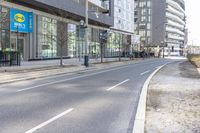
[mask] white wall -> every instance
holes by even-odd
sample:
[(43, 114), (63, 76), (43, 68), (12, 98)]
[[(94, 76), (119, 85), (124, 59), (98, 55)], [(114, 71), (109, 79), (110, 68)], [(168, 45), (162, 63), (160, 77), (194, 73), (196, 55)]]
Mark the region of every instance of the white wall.
[(114, 11), (115, 9), (114, 14), (114, 28), (117, 29), (129, 32), (134, 33), (134, 0), (115, 0)]

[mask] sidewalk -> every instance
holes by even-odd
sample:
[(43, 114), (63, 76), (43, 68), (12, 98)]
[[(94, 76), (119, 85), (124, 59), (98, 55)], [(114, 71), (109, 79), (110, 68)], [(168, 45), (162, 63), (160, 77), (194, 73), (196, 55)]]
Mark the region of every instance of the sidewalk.
[(24, 62), (23, 62), (22, 66), (6, 67), (4, 67), (0, 68), (0, 84), (2, 84), (14, 82), (18, 81), (27, 80), (45, 77), (62, 74), (78, 72), (79, 71), (90, 70), (95, 69), (106, 68), (110, 67), (123, 65), (131, 63), (136, 63), (141, 61), (141, 59), (140, 59), (129, 61), (131, 59), (127, 58), (122, 58), (121, 61), (123, 62), (118, 62), (118, 58), (106, 58), (102, 64), (100, 63), (100, 59), (91, 59), (90, 61), (90, 65), (87, 69), (86, 67), (82, 65), (83, 61), (83, 59), (80, 63), (78, 59), (68, 59), (64, 60), (64, 67), (59, 67), (59, 60), (42, 61)]
[(146, 115), (146, 119), (145, 132), (148, 133), (160, 133), (158, 132), (165, 133), (200, 133), (200, 74), (194, 66), (187, 61), (181, 61), (175, 63), (169, 64), (154, 76), (150, 83), (148, 90), (147, 102)]
[[(8, 72), (10, 71), (10, 72), (23, 70), (40, 69), (44, 68), (45, 69), (53, 69), (59, 67), (60, 60), (59, 59), (57, 60), (50, 60), (34, 61), (25, 61), (23, 62), (22, 60), (21, 66), (16, 66), (0, 67), (0, 72), (6, 72), (4, 71)], [(79, 62), (79, 59), (75, 58), (71, 58), (73, 59), (63, 59), (63, 63), (65, 67), (70, 66), (81, 66), (83, 64), (84, 60), (82, 58)], [(116, 58), (104, 58), (103, 60), (104, 62), (109, 61), (117, 61), (120, 59)], [(101, 61), (99, 57), (98, 59), (91, 59), (90, 58), (89, 63), (97, 63)], [(129, 60), (129, 58), (122, 58), (122, 60)]]

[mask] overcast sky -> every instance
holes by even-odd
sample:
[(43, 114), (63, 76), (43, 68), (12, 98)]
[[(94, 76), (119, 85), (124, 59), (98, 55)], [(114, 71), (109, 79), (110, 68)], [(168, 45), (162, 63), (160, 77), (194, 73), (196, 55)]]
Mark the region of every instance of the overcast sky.
[(185, 0), (186, 4), (186, 9), (187, 21), (187, 25), (189, 32), (189, 44), (192, 45), (192, 44), (195, 45), (199, 45), (200, 47), (200, 0)]

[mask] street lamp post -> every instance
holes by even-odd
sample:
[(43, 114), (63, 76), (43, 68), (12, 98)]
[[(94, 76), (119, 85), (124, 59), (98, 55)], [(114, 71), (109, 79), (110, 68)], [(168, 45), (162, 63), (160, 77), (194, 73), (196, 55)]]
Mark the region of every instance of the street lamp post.
[[(88, 26), (88, 0), (85, 0), (85, 21), (83, 20), (80, 21), (80, 27), (79, 36), (80, 38), (84, 38), (85, 36), (85, 51), (84, 55), (85, 53), (84, 58), (84, 64), (87, 68), (89, 65), (88, 61), (89, 63), (88, 50), (88, 28), (87, 30)], [(82, 48), (82, 53), (83, 51), (83, 46)], [(80, 56), (79, 59), (80, 61)]]
[(19, 43), (18, 45), (19, 35), (19, 27), (17, 25), (17, 35), (16, 46), (16, 50), (18, 53), (18, 49), (19, 45), (18, 47)]
[(88, 0), (85, 0), (85, 53), (84, 60), (84, 64), (87, 68), (89, 66), (89, 62), (88, 51)]
[(119, 36), (119, 42), (118, 40), (119, 46), (119, 61), (121, 61), (121, 36)]
[[(84, 52), (83, 45), (83, 40), (84, 42), (83, 38), (85, 37), (85, 24), (84, 20), (82, 20), (80, 21), (79, 30), (79, 37), (81, 41), (81, 47), (79, 42), (79, 61), (81, 61), (81, 57), (83, 57), (83, 50)], [(82, 53), (82, 54), (81, 55), (81, 53)]]
[(163, 45), (163, 58), (165, 57), (164, 52), (165, 52), (164, 49), (165, 50)]

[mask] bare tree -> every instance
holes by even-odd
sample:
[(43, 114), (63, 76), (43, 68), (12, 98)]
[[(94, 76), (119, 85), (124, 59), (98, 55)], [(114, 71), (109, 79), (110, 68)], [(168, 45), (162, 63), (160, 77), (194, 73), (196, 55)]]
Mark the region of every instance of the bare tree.
[(66, 18), (67, 17), (65, 12), (60, 9), (55, 10), (51, 9), (53, 10), (49, 10), (49, 14), (50, 13), (57, 16), (58, 17), (56, 25), (57, 25), (56, 27), (57, 31), (57, 35), (55, 37), (52, 32), (53, 32), (52, 30), (48, 30), (48, 33), (44, 35), (49, 39), (46, 39), (44, 43), (52, 43), (52, 41), (56, 42), (57, 45), (60, 52), (59, 57), (60, 55), (60, 67), (63, 67), (63, 58), (64, 52), (63, 52), (66, 45), (67, 47), (68, 42), (68, 38), (67, 23), (65, 22)]
[(62, 22), (59, 22), (57, 26), (57, 32), (58, 34), (56, 40), (57, 38), (57, 43), (60, 48), (60, 66), (63, 67), (63, 50), (64, 46), (66, 46), (68, 42), (68, 36), (67, 27), (66, 23)]
[[(8, 34), (10, 31), (10, 25), (11, 21), (9, 16), (9, 12), (6, 12), (1, 10), (0, 13), (1, 14), (0, 17), (0, 32), (5, 31), (3, 32), (7, 31)], [(0, 48), (3, 49), (3, 47), (6, 47), (2, 44), (1, 43), (3, 43), (3, 41), (2, 40), (0, 41)]]

